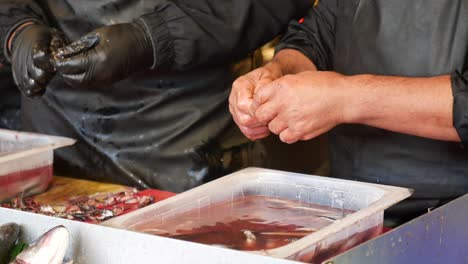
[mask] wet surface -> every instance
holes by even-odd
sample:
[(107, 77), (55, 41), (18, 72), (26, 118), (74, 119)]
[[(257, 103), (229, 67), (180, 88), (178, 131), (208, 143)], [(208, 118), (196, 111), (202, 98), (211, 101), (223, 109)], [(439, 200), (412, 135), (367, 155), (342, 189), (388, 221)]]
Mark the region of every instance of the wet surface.
[(132, 229), (153, 234), (189, 241), (229, 248), (248, 251), (272, 249), (286, 245), (323, 228), (353, 212), (349, 210), (344, 210), (320, 205), (264, 196), (247, 196), (237, 198), (231, 201), (224, 202), (192, 210), (168, 217), (164, 217), (164, 220), (146, 221), (142, 224), (133, 227)]

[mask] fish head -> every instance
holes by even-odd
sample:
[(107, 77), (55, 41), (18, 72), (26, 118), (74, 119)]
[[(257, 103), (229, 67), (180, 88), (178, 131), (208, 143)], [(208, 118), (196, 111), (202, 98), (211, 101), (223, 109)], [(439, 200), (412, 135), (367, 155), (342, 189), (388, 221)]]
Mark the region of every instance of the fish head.
[(70, 238), (69, 231), (63, 226), (57, 226), (47, 232), (43, 235), (33, 244), (18, 255), (15, 260), (11, 264), (62, 264), (67, 250)]
[(18, 239), (18, 238), (20, 234), (20, 226), (14, 223), (6, 223), (8, 224), (0, 225), (0, 264), (3, 264), (7, 262), (9, 258), (10, 251), (13, 247)]
[(20, 226), (14, 223), (6, 223), (8, 224), (1, 225), (0, 228), (0, 241), (9, 241), (14, 240), (13, 243), (18, 238), (20, 231)]

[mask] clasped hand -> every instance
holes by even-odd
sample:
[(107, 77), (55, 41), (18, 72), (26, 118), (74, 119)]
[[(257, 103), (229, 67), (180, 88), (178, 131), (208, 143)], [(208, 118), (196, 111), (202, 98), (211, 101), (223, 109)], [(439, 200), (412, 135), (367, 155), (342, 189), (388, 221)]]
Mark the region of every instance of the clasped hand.
[(300, 140), (308, 140), (328, 131), (337, 125), (345, 122), (343, 89), (346, 89), (345, 76), (334, 72), (316, 71), (309, 71), (291, 75), (283, 75), (279, 65), (273, 62), (241, 77), (234, 82), (229, 101), (229, 108), (234, 120), (246, 137), (252, 140), (261, 139), (272, 133), (277, 134), (283, 142), (290, 144)]

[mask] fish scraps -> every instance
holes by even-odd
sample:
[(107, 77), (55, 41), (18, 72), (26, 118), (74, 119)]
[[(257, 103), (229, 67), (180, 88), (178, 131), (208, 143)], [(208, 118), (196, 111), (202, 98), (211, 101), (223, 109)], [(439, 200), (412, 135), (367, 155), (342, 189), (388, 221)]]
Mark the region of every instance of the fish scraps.
[(116, 193), (100, 193), (89, 196), (81, 196), (75, 197), (62, 204), (56, 205), (50, 205), (38, 203), (32, 198), (24, 198), (19, 196), (9, 202), (2, 205), (2, 207), (15, 209), (30, 212), (84, 222), (97, 224), (117, 216), (122, 215), (154, 203), (156, 198), (144, 191), (139, 192), (136, 190)]

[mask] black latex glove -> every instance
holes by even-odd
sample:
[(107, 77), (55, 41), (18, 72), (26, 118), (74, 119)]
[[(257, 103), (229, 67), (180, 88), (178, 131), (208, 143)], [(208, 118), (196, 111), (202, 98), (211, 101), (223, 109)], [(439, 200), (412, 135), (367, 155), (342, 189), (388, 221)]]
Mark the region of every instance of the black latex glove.
[(29, 97), (42, 95), (48, 83), (54, 75), (53, 58), (51, 50), (63, 44), (63, 35), (54, 29), (43, 25), (32, 24), (27, 26), (19, 32), (17, 32), (12, 42), (11, 50), (12, 54), (11, 58), (13, 78), (16, 84), (22, 93)]
[(153, 48), (151, 42), (145, 31), (140, 25), (133, 23), (111, 25), (100, 28), (88, 34), (77, 41), (58, 51), (59, 58), (56, 62), (57, 73), (61, 74), (66, 82), (71, 85), (97, 85), (110, 84), (126, 78), (133, 73), (145, 69), (149, 69), (153, 63)]

